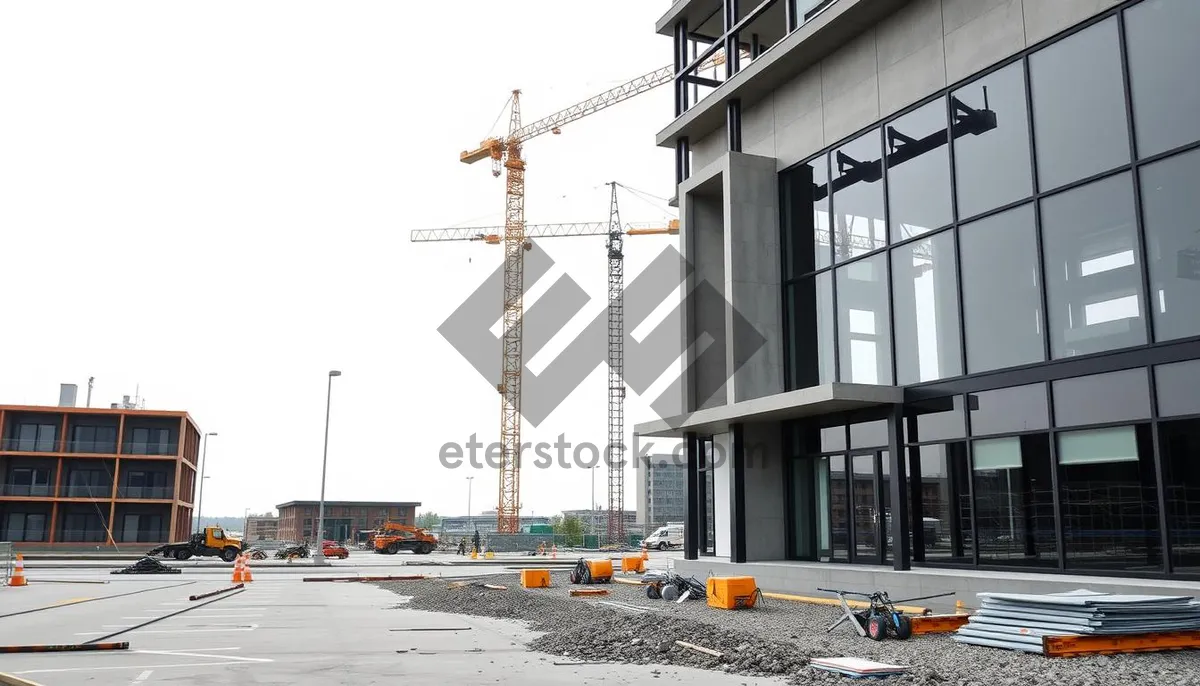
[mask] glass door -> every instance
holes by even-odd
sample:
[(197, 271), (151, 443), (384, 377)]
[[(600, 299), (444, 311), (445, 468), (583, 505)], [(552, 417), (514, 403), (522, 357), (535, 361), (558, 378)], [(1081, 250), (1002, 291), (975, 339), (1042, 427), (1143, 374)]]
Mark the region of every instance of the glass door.
[(877, 467), (878, 453), (851, 455), (851, 500), (853, 508), (853, 553), (852, 562), (874, 564), (878, 564), (882, 562), (880, 533), (882, 528), (880, 503), (878, 498)]

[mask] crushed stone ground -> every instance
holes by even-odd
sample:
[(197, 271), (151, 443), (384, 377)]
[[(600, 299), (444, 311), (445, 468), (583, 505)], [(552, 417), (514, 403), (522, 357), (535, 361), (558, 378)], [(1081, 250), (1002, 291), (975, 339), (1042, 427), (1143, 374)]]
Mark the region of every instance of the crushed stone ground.
[[(569, 598), (567, 572), (554, 571), (550, 589), (523, 589), (516, 573), (497, 574), (469, 581), (505, 585), (505, 591), (470, 586), (450, 588), (451, 578), (379, 583), (382, 587), (412, 599), (397, 608), (490, 617), (523, 621), (537, 634), (529, 649), (574, 660), (695, 667), (751, 676), (778, 676), (794, 684), (831, 683), (845, 678), (807, 666), (813, 657), (859, 657), (912, 667), (910, 673), (885, 680), (892, 684), (987, 686), (1200, 686), (1200, 651), (1191, 651), (1054, 659), (1024, 653), (956, 644), (949, 635), (915, 636), (905, 642), (893, 639), (877, 642), (859, 637), (847, 623), (827, 634), (826, 629), (838, 616), (838, 608), (767, 599), (752, 610), (727, 611), (710, 608), (702, 599), (676, 603), (646, 598), (644, 587), (619, 584), (604, 585), (610, 594), (593, 598)], [(675, 644), (676, 639), (724, 653), (720, 659)], [(603, 603), (620, 603), (637, 609), (618, 608)]]

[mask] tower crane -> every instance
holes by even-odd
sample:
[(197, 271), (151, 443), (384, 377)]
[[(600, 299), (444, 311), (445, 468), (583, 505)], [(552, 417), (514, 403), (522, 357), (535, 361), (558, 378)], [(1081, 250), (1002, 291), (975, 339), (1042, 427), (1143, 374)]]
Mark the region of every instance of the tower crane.
[[(609, 217), (608, 222), (587, 222), (529, 225), (524, 226), (522, 252), (532, 247), (528, 239), (580, 236), (606, 236), (608, 314), (607, 353), (608, 439), (609, 455), (607, 533), (610, 542), (624, 539), (624, 488), (624, 402), (625, 394), (623, 356), (624, 331), (623, 308), (624, 274), (624, 236), (678, 235), (680, 223), (675, 218), (663, 224), (621, 224), (616, 190), (622, 184), (609, 182), (611, 189)], [(414, 230), (411, 235), (411, 242), (476, 241), (498, 246), (505, 238), (500, 234), (508, 229), (508, 224), (502, 227), (481, 227)], [(511, 481), (506, 482), (503, 469), (501, 475), (501, 497), (503, 502), (505, 485), (511, 484), (514, 495), (519, 495), (519, 463), (514, 456)], [(513, 533), (519, 528), (518, 509), (511, 510)], [(506, 277), (505, 285), (507, 306), (508, 282)], [(497, 507), (498, 518), (503, 515), (502, 509)], [(506, 255), (505, 270), (509, 266)]]
[[(526, 248), (527, 229), (524, 218), (525, 176), (526, 165), (522, 153), (524, 143), (546, 133), (561, 134), (561, 127), (670, 82), (674, 79), (674, 67), (670, 65), (643, 75), (528, 125), (522, 125), (519, 90), (512, 90), (508, 136), (486, 138), (474, 150), (462, 151), (460, 162), (471, 164), (487, 159), (491, 159), (493, 176), (498, 177), (505, 169), (505, 223), (500, 241), (504, 246), (504, 286), (501, 341), (502, 345), (501, 377), (497, 389), (501, 396), (500, 484), (497, 511), (497, 528), (500, 533), (519, 532), (519, 458), (521, 426), (521, 402), (523, 287), (523, 253)], [(717, 67), (726, 61), (722, 50), (700, 65), (699, 69)], [(617, 504), (617, 510), (623, 509), (623, 502)]]

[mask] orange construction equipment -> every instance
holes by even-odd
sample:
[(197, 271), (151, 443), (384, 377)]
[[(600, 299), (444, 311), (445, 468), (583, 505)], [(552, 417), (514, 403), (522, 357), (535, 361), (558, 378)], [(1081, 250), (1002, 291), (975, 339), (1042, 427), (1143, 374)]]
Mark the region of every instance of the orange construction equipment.
[(20, 587), (27, 586), (27, 580), (25, 576), (24, 570), (23, 555), (18, 553), (16, 559), (14, 572), (8, 581), (8, 586), (13, 587)]
[(1200, 631), (1176, 631), (1121, 635), (1087, 635), (1043, 636), (1043, 654), (1047, 657), (1069, 657), (1190, 649), (1200, 648)]
[(645, 561), (643, 557), (634, 555), (636, 556), (623, 556), (621, 560), (621, 572), (633, 572), (640, 573), (644, 572), (644, 563)]
[(580, 558), (570, 573), (570, 580), (572, 584), (599, 584), (610, 583), (613, 577), (613, 565), (611, 559), (588, 559)]
[(754, 577), (748, 576), (736, 577), (708, 577), (707, 582), (706, 593), (708, 606), (728, 610), (748, 608), (753, 608), (760, 593)]
[(376, 553), (387, 554), (396, 554), (404, 549), (417, 554), (428, 554), (437, 549), (439, 543), (437, 537), (429, 533), (423, 528), (387, 521), (380, 526), (373, 536), (374, 549)]
[(950, 633), (967, 624), (970, 616), (966, 614), (954, 614), (952, 615), (927, 615), (910, 617), (910, 622), (913, 635), (940, 633)]
[(243, 583), (245, 579), (243, 565), (244, 564), (243, 557), (239, 555), (235, 561), (235, 565), (232, 577), (232, 583), (236, 584)]
[(549, 570), (541, 569), (523, 569), (520, 574), (521, 585), (525, 588), (542, 588), (551, 587)]
[(250, 555), (243, 555), (243, 581), (246, 583), (252, 582), (253, 579), (250, 567)]

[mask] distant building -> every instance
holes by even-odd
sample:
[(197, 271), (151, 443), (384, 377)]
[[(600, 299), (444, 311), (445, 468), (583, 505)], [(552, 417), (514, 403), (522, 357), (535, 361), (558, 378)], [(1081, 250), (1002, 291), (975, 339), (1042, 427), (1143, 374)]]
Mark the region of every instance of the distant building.
[[(466, 535), (471, 535), (477, 530), (483, 535), (497, 532), (497, 514), (493, 511), (470, 516), (444, 517), (441, 521), (439, 535), (453, 538)], [(527, 531), (531, 525), (542, 525), (549, 524), (551, 518), (547, 516), (520, 516), (519, 521), (520, 530)]]
[(668, 522), (684, 522), (687, 514), (687, 474), (686, 465), (682, 458), (669, 455), (651, 455), (646, 457), (637, 465), (636, 474), (637, 502), (637, 524), (647, 535)]
[(262, 515), (249, 515), (246, 519), (245, 531), (246, 536), (245, 540), (249, 541), (278, 540), (279, 517), (269, 514)]
[[(324, 539), (340, 541), (357, 540), (359, 532), (374, 530), (386, 521), (411, 525), (415, 524), (416, 510), (422, 503), (416, 502), (337, 501), (325, 501), (324, 512)], [(320, 501), (306, 500), (302, 501), (290, 501), (277, 506), (279, 523), (277, 536), (280, 540), (297, 541), (316, 540)]]
[(187, 412), (112, 408), (76, 408), (74, 385), (63, 386), (59, 406), (28, 406), (0, 405), (0, 540), (17, 543), (109, 545), (159, 543), (186, 538), (191, 530), (197, 465), (201, 433)]
[[(575, 510), (564, 510), (561, 515), (565, 518), (573, 517), (582, 521), (585, 533), (592, 534), (599, 534), (606, 533), (608, 528), (608, 510), (598, 508), (594, 510), (589, 509)], [(621, 510), (624, 523), (624, 529), (629, 533), (636, 533), (636, 526), (637, 514), (636, 510)]]

